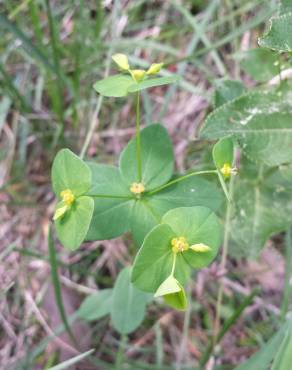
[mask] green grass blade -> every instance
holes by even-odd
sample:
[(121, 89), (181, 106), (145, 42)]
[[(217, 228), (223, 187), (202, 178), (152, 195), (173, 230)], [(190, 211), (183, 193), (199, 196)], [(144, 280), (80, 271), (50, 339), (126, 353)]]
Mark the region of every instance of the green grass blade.
[(29, 56), (34, 58), (40, 62), (46, 69), (52, 73), (56, 74), (56, 70), (48, 60), (48, 57), (41, 52), (31, 41), (17, 26), (17, 25), (9, 20), (5, 15), (0, 13), (0, 28), (2, 28), (7, 30), (13, 34), (15, 38), (19, 39), (22, 43), (22, 46)]
[(52, 234), (51, 227), (49, 228), (48, 237), (48, 242), (49, 254), (51, 269), (51, 274), (54, 287), (54, 291), (56, 302), (59, 312), (60, 316), (68, 334), (75, 345), (77, 344), (68, 322), (67, 317), (63, 303), (62, 295), (61, 290), (61, 285), (59, 280), (58, 271), (58, 265), (55, 247)]
[(90, 355), (94, 350), (95, 349), (92, 349), (88, 351), (72, 358), (48, 369), (49, 370), (58, 370), (67, 369), (71, 366), (82, 360), (86, 357)]
[[(228, 320), (226, 320), (217, 337), (216, 344), (217, 344), (221, 341), (224, 336), (235, 323), (241, 315), (245, 308), (249, 306), (252, 302), (255, 296), (259, 293), (259, 289), (254, 289), (251, 293), (251, 294), (246, 297), (236, 310)], [(203, 368), (206, 364), (211, 356), (213, 352), (213, 342), (212, 338), (211, 338), (206, 350), (203, 354), (200, 361), (200, 366)]]

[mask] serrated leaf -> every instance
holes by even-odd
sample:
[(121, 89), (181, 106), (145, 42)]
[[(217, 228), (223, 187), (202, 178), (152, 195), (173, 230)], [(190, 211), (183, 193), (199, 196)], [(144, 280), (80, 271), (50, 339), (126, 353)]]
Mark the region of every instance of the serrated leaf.
[(219, 80), (215, 81), (215, 86), (216, 88), (214, 94), (214, 105), (216, 108), (222, 105), (231, 100), (233, 100), (246, 92), (246, 90), (242, 83), (240, 81), (234, 80), (220, 79), (222, 80)]
[(255, 49), (251, 49), (244, 52), (236, 53), (234, 56), (235, 59), (239, 59), (241, 68), (257, 82), (265, 82), (269, 80), (275, 76), (279, 73), (279, 68), (276, 64), (278, 63), (278, 55), (274, 52), (270, 50), (266, 49), (257, 48)]
[(246, 156), (255, 161), (263, 163), (271, 166), (275, 166), (292, 160), (292, 128), (291, 93), (287, 92), (278, 94), (273, 92), (254, 92), (247, 94), (221, 106), (209, 115), (202, 128), (201, 132), (201, 136), (208, 139), (217, 139), (226, 136), (232, 136), (238, 140), (241, 147)]
[(287, 13), (280, 16), (275, 17), (271, 18), (270, 22), (269, 29), (259, 40), (259, 46), (267, 48), (280, 52), (292, 52), (292, 36), (291, 38), (292, 30), (292, 13)]
[[(142, 173), (142, 182), (145, 187), (145, 191), (151, 190), (168, 181), (172, 175), (174, 163), (172, 144), (165, 128), (158, 124), (152, 124), (142, 130), (140, 135), (141, 149)], [(124, 182), (130, 187), (133, 182), (138, 182), (136, 148), (136, 138), (133, 138), (125, 148), (121, 154), (120, 161), (120, 171)]]
[(131, 268), (127, 267), (120, 272), (115, 284), (113, 291), (111, 314), (112, 323), (115, 329), (121, 334), (128, 334), (132, 332), (140, 325), (144, 318), (146, 306), (149, 300), (149, 294), (141, 291), (134, 287), (130, 280), (131, 272)]
[(256, 183), (255, 178), (252, 182), (242, 179), (236, 182), (234, 196), (235, 201), (234, 206), (234, 213), (231, 224), (231, 235), (232, 241), (236, 244), (232, 247), (231, 251), (234, 256), (243, 256), (255, 258), (264, 246), (269, 237), (282, 231), (286, 230), (288, 226), (292, 224), (292, 213), (291, 190), (287, 190), (281, 186), (268, 187), (265, 183)]
[(128, 92), (131, 93), (132, 93), (144, 90), (145, 89), (160, 86), (170, 84), (178, 81), (180, 77), (176, 76), (170, 76), (168, 77), (161, 77), (149, 79), (147, 79), (143, 81), (132, 85), (128, 88)]
[(98, 93), (104, 96), (109, 97), (123, 97), (128, 95), (128, 89), (134, 82), (131, 76), (127, 75), (119, 74), (117, 75), (111, 76), (101, 80), (95, 83), (93, 87)]
[(83, 301), (77, 312), (78, 317), (84, 320), (89, 321), (97, 320), (105, 316), (110, 313), (111, 307), (112, 293), (113, 289), (104, 289), (97, 292), (86, 297)]
[(90, 224), (94, 208), (94, 202), (92, 198), (85, 196), (79, 196), (70, 207), (70, 209), (65, 213), (63, 217), (55, 221), (56, 229), (58, 237), (61, 242), (65, 248), (72, 250), (77, 249), (84, 240), (88, 231)]
[(60, 198), (60, 194), (63, 190), (70, 189), (75, 197), (83, 194), (90, 188), (91, 184), (91, 172), (89, 168), (86, 163), (81, 160), (81, 159), (68, 149), (63, 149), (58, 152), (55, 158), (52, 167), (52, 184), (55, 194)]
[(195, 250), (190, 249), (182, 253), (182, 257), (194, 268), (200, 268), (205, 267), (216, 257), (222, 238), (222, 229), (216, 216), (211, 209), (204, 207), (184, 207), (180, 208), (176, 208), (171, 210), (164, 215), (161, 222), (169, 225), (174, 232), (176, 236), (181, 236), (185, 237), (189, 245), (202, 243), (208, 246), (209, 250), (203, 253), (193, 251)]

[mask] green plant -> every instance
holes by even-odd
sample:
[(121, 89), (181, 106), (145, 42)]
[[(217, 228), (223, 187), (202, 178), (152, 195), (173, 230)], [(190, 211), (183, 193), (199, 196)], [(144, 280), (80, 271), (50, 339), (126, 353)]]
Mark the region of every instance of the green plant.
[(141, 248), (135, 260), (132, 275), (132, 283), (143, 291), (154, 293), (156, 297), (164, 296), (166, 302), (175, 308), (186, 309), (186, 300), (183, 286), (188, 279), (190, 267), (197, 268), (205, 267), (216, 257), (221, 240), (221, 225), (214, 213), (222, 204), (222, 196), (214, 184), (204, 179), (197, 178), (198, 175), (217, 175), (227, 196), (226, 181), (234, 171), (232, 167), (233, 161), (233, 142), (229, 137), (219, 141), (214, 147), (213, 156), (215, 165), (214, 169), (192, 172), (181, 176), (173, 175), (174, 162), (172, 144), (166, 130), (160, 124), (152, 124), (140, 131), (140, 90), (176, 81), (176, 77), (167, 78), (151, 77), (160, 71), (162, 64), (153, 64), (147, 71), (130, 69), (127, 57), (121, 53), (112, 57), (123, 73), (103, 79), (94, 85), (96, 91), (106, 96), (122, 97), (134, 93), (136, 100), (136, 135), (121, 153), (119, 164), (119, 169), (112, 166), (83, 161), (67, 149), (61, 150), (55, 158), (52, 169), (52, 182), (55, 193), (59, 200), (54, 217), (58, 237), (65, 247), (72, 250), (78, 248), (83, 240), (99, 240), (112, 238), (130, 230), (137, 246)]
[[(290, 196), (291, 192), (292, 128), (291, 85), (281, 78), (281, 69), (289, 63), (283, 52), (291, 53), (290, 38), (290, 14), (282, 14), (272, 20), (270, 29), (260, 40), (260, 45), (269, 49), (252, 50), (236, 57), (242, 59), (243, 69), (262, 84), (249, 93), (240, 81), (226, 79), (215, 81), (214, 110), (206, 119), (201, 129), (201, 138), (212, 141), (217, 140), (212, 151), (213, 166), (179, 175), (174, 173), (174, 157), (171, 141), (165, 128), (159, 124), (148, 124), (144, 129), (140, 130), (140, 90), (180, 81), (177, 77), (155, 77), (163, 67), (161, 63), (154, 64), (147, 70), (131, 70), (127, 57), (122, 54), (113, 55), (113, 59), (120, 69), (120, 73), (97, 82), (93, 87), (99, 94), (109, 97), (134, 97), (136, 113), (136, 134), (121, 153), (118, 167), (83, 161), (67, 149), (57, 154), (53, 167), (53, 187), (60, 200), (56, 208), (55, 219), (58, 237), (67, 249), (76, 250), (84, 240), (100, 240), (114, 238), (130, 230), (138, 250), (132, 268), (122, 269), (113, 289), (106, 289), (84, 301), (78, 312), (79, 316), (87, 320), (95, 320), (110, 313), (114, 327), (123, 335), (130, 333), (140, 324), (144, 316), (145, 308), (152, 296), (164, 298), (165, 303), (178, 310), (186, 310), (187, 302), (184, 286), (189, 279), (191, 268), (198, 269), (208, 266), (214, 259), (223, 240), (222, 266), (225, 267), (226, 257), (229, 252), (236, 256), (256, 257), (264, 246), (267, 239), (275, 233), (286, 230), (292, 224)], [(225, 230), (223, 239), (221, 220), (225, 210), (222, 193), (211, 180), (215, 174), (228, 201), (225, 220)], [(216, 332), (202, 361), (202, 366), (206, 364), (217, 341), (223, 337)], [(260, 76), (252, 65), (263, 58), (265, 63)], [(278, 85), (273, 86), (264, 83), (276, 75), (280, 76)], [(219, 318), (222, 297), (219, 293), (217, 304)], [(70, 232), (72, 225), (78, 225), (75, 233)], [(100, 304), (99, 309), (95, 309), (95, 304)], [(76, 177), (82, 181), (75, 183)], [(131, 303), (125, 306), (125, 300)]]

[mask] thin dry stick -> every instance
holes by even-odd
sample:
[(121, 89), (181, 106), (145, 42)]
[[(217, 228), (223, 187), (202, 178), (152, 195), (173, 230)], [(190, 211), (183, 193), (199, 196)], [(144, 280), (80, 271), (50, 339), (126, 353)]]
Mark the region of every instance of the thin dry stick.
[(58, 345), (74, 354), (75, 355), (79, 355), (80, 353), (78, 350), (73, 347), (56, 336), (56, 335), (53, 331), (49, 326), (38, 308), (30, 293), (31, 292), (25, 291), (24, 296), (25, 296), (25, 300), (28, 302), (29, 306), (35, 314), (36, 317), (47, 333), (49, 335), (55, 338), (52, 340), (55, 341), (57, 345)]

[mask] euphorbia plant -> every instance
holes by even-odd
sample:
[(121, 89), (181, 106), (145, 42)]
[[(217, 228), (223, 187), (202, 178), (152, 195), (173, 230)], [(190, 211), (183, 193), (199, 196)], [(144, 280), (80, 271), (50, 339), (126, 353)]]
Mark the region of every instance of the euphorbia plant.
[(229, 137), (219, 141), (214, 148), (213, 155), (215, 168), (187, 173), (182, 175), (174, 174), (174, 158), (171, 140), (165, 128), (159, 124), (149, 124), (140, 131), (140, 91), (147, 88), (164, 85), (178, 80), (177, 76), (163, 77), (154, 77), (161, 71), (162, 63), (153, 64), (146, 70), (131, 69), (127, 57), (122, 54), (117, 54), (112, 57), (122, 73), (97, 81), (94, 87), (97, 92), (107, 97), (122, 97), (132, 94), (136, 96), (136, 133), (134, 138), (129, 142), (120, 155), (119, 168), (108, 165), (83, 161), (67, 149), (59, 151), (53, 164), (52, 177), (54, 190), (59, 200), (54, 217), (58, 236), (64, 246), (73, 250), (79, 247), (83, 240), (102, 240), (117, 237), (130, 229), (137, 247), (141, 247), (136, 257), (131, 275), (132, 282), (139, 289), (152, 293), (157, 297), (163, 296), (166, 303), (178, 309), (186, 309), (186, 300), (183, 286), (189, 277), (190, 268), (201, 268), (206, 266), (216, 257), (221, 239), (221, 226), (214, 212), (222, 205), (223, 197), (216, 185), (197, 175), (217, 175), (228, 197), (225, 181), (233, 174), (233, 141)]

